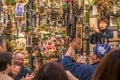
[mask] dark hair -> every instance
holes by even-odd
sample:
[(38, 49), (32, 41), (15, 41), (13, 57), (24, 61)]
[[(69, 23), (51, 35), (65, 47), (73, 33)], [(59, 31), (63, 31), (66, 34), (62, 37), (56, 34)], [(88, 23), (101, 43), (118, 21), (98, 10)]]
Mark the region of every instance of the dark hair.
[(11, 66), (12, 60), (12, 54), (8, 52), (0, 52), (0, 71), (3, 71), (7, 68), (7, 64), (10, 64)]
[(63, 67), (57, 63), (55, 62), (48, 62), (46, 63), (41, 66), (33, 79), (34, 80), (69, 80), (67, 75)]
[(105, 16), (101, 16), (103, 17), (98, 18), (98, 23), (102, 22), (106, 22), (107, 25), (108, 21), (106, 17)]
[(114, 48), (116, 49), (112, 49), (109, 53), (108, 51), (108, 55), (107, 53), (105, 57), (103, 57), (103, 58), (100, 62), (98, 66), (95, 71), (94, 76), (93, 74), (92, 80), (119, 80), (120, 78), (119, 76), (120, 72), (120, 48)]
[(0, 38), (0, 46), (2, 47), (4, 43), (4, 40), (1, 36)]

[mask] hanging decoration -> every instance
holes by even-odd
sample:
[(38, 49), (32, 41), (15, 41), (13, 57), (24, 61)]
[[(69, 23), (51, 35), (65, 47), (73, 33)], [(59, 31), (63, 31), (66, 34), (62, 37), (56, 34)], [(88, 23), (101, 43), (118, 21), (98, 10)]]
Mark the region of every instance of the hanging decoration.
[(1, 20), (2, 26), (5, 26), (3, 27), (7, 26), (8, 18), (8, 13), (7, 15), (4, 11), (4, 13), (1, 13)]
[(66, 7), (68, 5), (66, 4), (68, 3), (64, 2), (62, 3), (63, 7)]
[(85, 24), (89, 24), (89, 15), (88, 6), (85, 6), (84, 15), (84, 22)]
[(24, 13), (24, 4), (22, 3), (18, 3), (16, 4), (15, 13), (15, 17), (23, 17)]
[(120, 32), (120, 17), (118, 17), (118, 29)]
[(103, 0), (105, 1), (99, 0), (99, 1), (95, 1), (95, 3), (97, 6), (98, 12), (100, 16), (106, 16), (107, 17), (112, 16), (116, 16), (116, 17), (120, 16), (120, 12), (119, 14), (120, 8), (120, 1), (113, 1), (115, 0), (111, 1), (106, 0), (108, 1)]
[(18, 0), (18, 2), (22, 3), (26, 0)]
[(65, 2), (69, 3), (70, 2), (72, 1), (70, 0), (65, 0)]
[(88, 0), (89, 5), (92, 5), (96, 2), (94, 0)]
[(15, 4), (15, 0), (5, 0), (5, 4), (10, 5), (14, 5)]
[(0, 14), (3, 10), (3, 3), (4, 2), (0, 1)]

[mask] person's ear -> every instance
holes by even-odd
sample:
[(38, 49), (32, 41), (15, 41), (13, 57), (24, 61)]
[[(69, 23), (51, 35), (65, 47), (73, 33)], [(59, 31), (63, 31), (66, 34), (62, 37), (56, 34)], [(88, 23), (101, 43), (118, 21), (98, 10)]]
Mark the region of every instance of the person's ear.
[(5, 52), (6, 50), (6, 41), (3, 42), (3, 48)]
[(94, 53), (93, 56), (93, 60), (97, 60), (97, 57)]
[(10, 68), (11, 66), (11, 64), (7, 64), (6, 69)]
[(4, 45), (0, 46), (0, 52), (6, 52), (7, 51), (6, 48), (6, 44), (2, 44)]

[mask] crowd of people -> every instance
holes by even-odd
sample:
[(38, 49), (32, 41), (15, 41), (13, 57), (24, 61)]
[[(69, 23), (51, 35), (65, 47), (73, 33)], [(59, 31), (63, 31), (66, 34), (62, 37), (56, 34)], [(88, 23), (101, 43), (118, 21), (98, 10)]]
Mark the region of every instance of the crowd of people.
[[(32, 72), (27, 69), (23, 64), (25, 56), (24, 57), (24, 53), (20, 52), (10, 53), (6, 50), (6, 43), (4, 39), (0, 38), (0, 80), (119, 80), (120, 66), (120, 48), (116, 48), (112, 49), (109, 45), (108, 42), (108, 38), (111, 38), (113, 33), (110, 31), (109, 30), (103, 34), (102, 32), (103, 30), (101, 31), (96, 28), (97, 29), (94, 29), (97, 34), (98, 32), (97, 36), (101, 36), (99, 41), (95, 39), (95, 42), (91, 42), (96, 44), (93, 49), (93, 51), (90, 57), (92, 61), (92, 64), (84, 63), (86, 64), (81, 63), (77, 64), (72, 55), (75, 53), (75, 49), (78, 49), (81, 45), (80, 40), (82, 39), (77, 38), (73, 39), (71, 43), (70, 42), (69, 47), (65, 55), (59, 62), (49, 61), (40, 65), (36, 72)], [(106, 20), (102, 20), (98, 23), (100, 23), (101, 29), (106, 29)], [(107, 41), (105, 40), (107, 37)], [(97, 39), (99, 39), (98, 37)]]

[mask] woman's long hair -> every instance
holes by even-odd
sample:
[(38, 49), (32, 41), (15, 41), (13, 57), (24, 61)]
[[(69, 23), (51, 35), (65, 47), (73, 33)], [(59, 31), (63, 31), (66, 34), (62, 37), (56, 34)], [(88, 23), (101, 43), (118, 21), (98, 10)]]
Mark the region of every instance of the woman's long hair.
[(119, 73), (120, 75), (120, 48), (116, 48), (112, 50), (105, 56), (103, 58), (100, 62), (94, 73), (93, 78), (92, 76), (92, 80), (120, 80)]
[(63, 67), (57, 63), (55, 62), (48, 62), (46, 63), (41, 66), (33, 79), (34, 80), (69, 80), (65, 71)]

